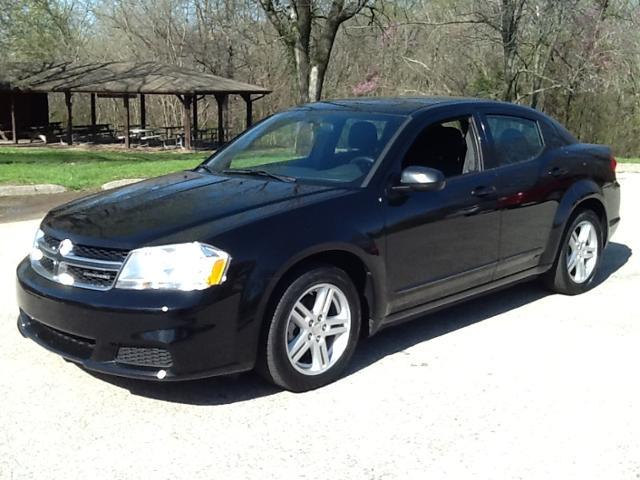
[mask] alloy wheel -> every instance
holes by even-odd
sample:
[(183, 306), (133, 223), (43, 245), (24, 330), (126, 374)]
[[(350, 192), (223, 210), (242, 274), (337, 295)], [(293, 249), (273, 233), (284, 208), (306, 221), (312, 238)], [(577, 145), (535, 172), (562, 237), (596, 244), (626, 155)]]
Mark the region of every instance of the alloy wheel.
[(569, 275), (574, 282), (580, 284), (588, 280), (596, 267), (598, 256), (598, 238), (595, 226), (590, 222), (585, 220), (579, 223), (574, 229), (569, 238), (566, 259), (566, 264)]
[(286, 329), (286, 345), (288, 358), (294, 369), (305, 375), (317, 375), (326, 372), (342, 357), (348, 345), (351, 323), (351, 309), (346, 296), (341, 289), (332, 284), (322, 283), (309, 288), (298, 298), (289, 316)]

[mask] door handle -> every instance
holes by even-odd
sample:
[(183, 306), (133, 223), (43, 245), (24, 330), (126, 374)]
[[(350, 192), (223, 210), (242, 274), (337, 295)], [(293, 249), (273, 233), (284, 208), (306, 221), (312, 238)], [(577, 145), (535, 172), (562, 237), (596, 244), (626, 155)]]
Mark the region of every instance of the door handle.
[(495, 193), (496, 191), (496, 187), (492, 185), (490, 186), (479, 186), (473, 189), (471, 193), (473, 196), (480, 197), (485, 197)]
[(470, 216), (474, 215), (479, 212), (481, 208), (480, 207), (479, 205), (474, 205), (469, 207), (461, 209), (460, 214), (461, 214), (465, 216)]
[(548, 174), (554, 177), (560, 177), (565, 175), (569, 173), (568, 169), (567, 169), (563, 167), (555, 167), (548, 171)]

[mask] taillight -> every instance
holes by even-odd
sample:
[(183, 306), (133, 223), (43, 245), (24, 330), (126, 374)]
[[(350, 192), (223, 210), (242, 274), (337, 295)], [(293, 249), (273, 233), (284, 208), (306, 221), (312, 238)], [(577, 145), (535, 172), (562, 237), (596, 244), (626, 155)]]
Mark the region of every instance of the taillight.
[(617, 165), (617, 161), (614, 156), (611, 156), (610, 159), (610, 168), (613, 173), (615, 173)]

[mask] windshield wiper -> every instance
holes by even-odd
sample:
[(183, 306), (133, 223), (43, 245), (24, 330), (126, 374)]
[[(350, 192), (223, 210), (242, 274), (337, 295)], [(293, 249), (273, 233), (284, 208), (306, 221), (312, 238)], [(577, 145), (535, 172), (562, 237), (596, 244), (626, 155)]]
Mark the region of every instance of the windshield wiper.
[(226, 169), (221, 171), (222, 173), (229, 174), (238, 174), (259, 176), (272, 178), (277, 180), (283, 182), (291, 183), (296, 181), (295, 177), (291, 177), (277, 174), (264, 170), (252, 169)]

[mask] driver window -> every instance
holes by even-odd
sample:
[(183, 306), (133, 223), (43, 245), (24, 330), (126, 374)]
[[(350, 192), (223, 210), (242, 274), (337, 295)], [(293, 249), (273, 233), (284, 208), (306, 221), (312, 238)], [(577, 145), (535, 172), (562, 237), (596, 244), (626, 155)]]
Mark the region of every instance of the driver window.
[(429, 125), (418, 135), (406, 156), (403, 162), (403, 168), (410, 166), (419, 166), (433, 168), (439, 170), (448, 178), (473, 172), (480, 171), (478, 149), (476, 142), (472, 117), (465, 116)]

